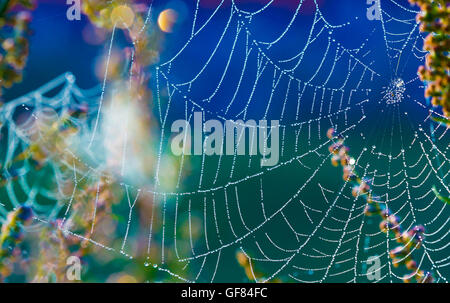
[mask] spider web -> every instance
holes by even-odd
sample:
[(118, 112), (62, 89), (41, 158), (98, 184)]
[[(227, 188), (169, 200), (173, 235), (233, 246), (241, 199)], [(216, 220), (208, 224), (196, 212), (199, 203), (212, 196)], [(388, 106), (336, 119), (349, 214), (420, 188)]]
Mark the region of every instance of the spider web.
[[(177, 280), (195, 282), (241, 281), (245, 270), (237, 268), (235, 255), (238, 250), (251, 260), (254, 281), (341, 282), (367, 282), (367, 260), (375, 255), (381, 259), (381, 282), (399, 282), (406, 273), (389, 258), (389, 251), (399, 245), (379, 229), (379, 222), (364, 215), (366, 200), (352, 197), (350, 184), (342, 180), (340, 171), (331, 167), (328, 146), (332, 143), (325, 135), (327, 129), (333, 127), (346, 138), (360, 175), (372, 179), (374, 194), (401, 219), (405, 231), (420, 223), (427, 228), (422, 248), (412, 250), (419, 268), (432, 271), (438, 282), (446, 282), (449, 272), (449, 207), (437, 199), (432, 190), (433, 184), (441, 194), (448, 195), (449, 141), (446, 126), (432, 124), (431, 115), (438, 115), (423, 97), (423, 85), (415, 73), (427, 54), (422, 49), (424, 34), (420, 33), (415, 17), (418, 12), (405, 1), (380, 1), (381, 20), (368, 21), (364, 4), (352, 17), (340, 16), (325, 8), (321, 0), (296, 0), (291, 11), (284, 11), (280, 22), (268, 22), (273, 14), (280, 14), (277, 1), (260, 1), (258, 5), (237, 1), (199, 1), (194, 5), (189, 27), (183, 31), (184, 39), (166, 50), (157, 66), (153, 67), (154, 114), (160, 126), (154, 180), (140, 180), (139, 184), (120, 183), (126, 194), (124, 216), (131, 219), (120, 224), (124, 231), (115, 247), (96, 241), (94, 225), (89, 243), (106, 250), (133, 259), (137, 249), (128, 243), (128, 231), (136, 219), (134, 204), (141, 192), (151, 194), (156, 213), (148, 219), (147, 230), (138, 230), (147, 248), (146, 263)], [(163, 155), (170, 153), (170, 126), (172, 121), (182, 118), (192, 122), (194, 112), (202, 111), (204, 119), (235, 120), (280, 120), (280, 161), (274, 167), (261, 167), (258, 156), (182, 156), (175, 175), (176, 185), (164, 185)], [(93, 147), (103, 144), (96, 133), (107, 86), (89, 91), (79, 90), (72, 75), (66, 74), (28, 95), (8, 103), (2, 108), (2, 162), (7, 163), (28, 146), (29, 140), (15, 113), (36, 112), (43, 108), (52, 108), (58, 116), (83, 103), (88, 103), (90, 109), (86, 119), (73, 119)], [(37, 172), (26, 162), (15, 171), (18, 182), (7, 181), (3, 189), (7, 197), (0, 208), (4, 217), (11, 208), (30, 202), (37, 213), (35, 229), (54, 218), (67, 216), (73, 196), (34, 180), (45, 172)], [(75, 185), (85, 178), (99, 179), (103, 174), (101, 169), (78, 158), (77, 163), (64, 163), (74, 174), (69, 178), (60, 171), (60, 166), (50, 164), (56, 185), (73, 177)], [(354, 7), (354, 3), (343, 1), (342, 6)], [(126, 167), (131, 160), (124, 155), (123, 163)], [(47, 204), (43, 199), (64, 202)], [(65, 230), (71, 236), (84, 237), (73, 232)]]

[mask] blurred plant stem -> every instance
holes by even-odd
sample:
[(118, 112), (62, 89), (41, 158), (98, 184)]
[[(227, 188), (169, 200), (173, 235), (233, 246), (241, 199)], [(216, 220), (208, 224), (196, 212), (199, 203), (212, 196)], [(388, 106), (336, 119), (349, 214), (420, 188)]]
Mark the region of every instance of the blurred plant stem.
[(440, 106), (446, 119), (438, 118), (438, 121), (450, 125), (448, 120), (450, 113), (450, 74), (449, 76), (450, 62), (449, 54), (450, 48), (450, 0), (408, 0), (413, 4), (419, 5), (421, 11), (417, 16), (417, 21), (420, 22), (420, 31), (429, 33), (424, 42), (424, 50), (429, 52), (426, 57), (426, 61), (425, 66), (421, 66), (418, 71), (421, 80), (426, 82), (426, 87), (425, 96), (431, 99), (432, 106)]
[(28, 57), (29, 47), (28, 37), (31, 33), (29, 26), (31, 19), (31, 15), (29, 11), (34, 8), (34, 0), (2, 0), (0, 3), (0, 97), (3, 88), (9, 88), (15, 83), (22, 81), (22, 74)]
[[(420, 66), (418, 72), (420, 79), (425, 82), (426, 89), (425, 92), (425, 97), (431, 99), (431, 105), (442, 107), (443, 115), (434, 114), (431, 118), (433, 121), (446, 127), (450, 127), (450, 77), (449, 73), (450, 67), (450, 60), (449, 56), (450, 46), (450, 0), (409, 0), (412, 4), (416, 4), (420, 6), (421, 12), (417, 16), (417, 21), (420, 22), (420, 31), (429, 33), (424, 42), (424, 50), (429, 52), (426, 57), (426, 61), (425, 66)], [(448, 203), (450, 198), (444, 197), (433, 186), (433, 191), (438, 199)]]
[(408, 283), (414, 280), (418, 283), (432, 283), (435, 281), (432, 272), (426, 271), (419, 268), (422, 262), (416, 262), (412, 252), (420, 248), (424, 239), (425, 230), (422, 225), (418, 225), (406, 230), (403, 229), (400, 218), (373, 194), (372, 183), (367, 177), (359, 177), (356, 171), (357, 160), (349, 155), (349, 148), (344, 144), (345, 138), (339, 134), (331, 127), (327, 132), (327, 137), (333, 142), (329, 147), (329, 151), (332, 155), (331, 161), (333, 166), (337, 166), (341, 165), (343, 168), (343, 179), (353, 185), (352, 194), (355, 199), (362, 198), (366, 200), (366, 205), (364, 215), (369, 216), (378, 215), (381, 220), (379, 227), (382, 232), (396, 239), (401, 245), (389, 251), (389, 256), (392, 260), (392, 264), (395, 268), (403, 264), (411, 273), (403, 277), (403, 282)]

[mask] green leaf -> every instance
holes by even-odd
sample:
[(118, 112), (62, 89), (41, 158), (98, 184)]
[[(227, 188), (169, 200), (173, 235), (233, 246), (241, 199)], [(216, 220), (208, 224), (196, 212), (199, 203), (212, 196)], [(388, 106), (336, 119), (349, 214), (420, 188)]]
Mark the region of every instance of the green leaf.
[(450, 127), (450, 120), (448, 118), (442, 117), (431, 117), (432, 120), (439, 123), (443, 124)]
[(440, 194), (437, 190), (435, 186), (434, 185), (432, 189), (437, 198), (442, 201), (448, 204), (450, 204), (450, 199), (449, 197), (445, 197), (441, 195)]

